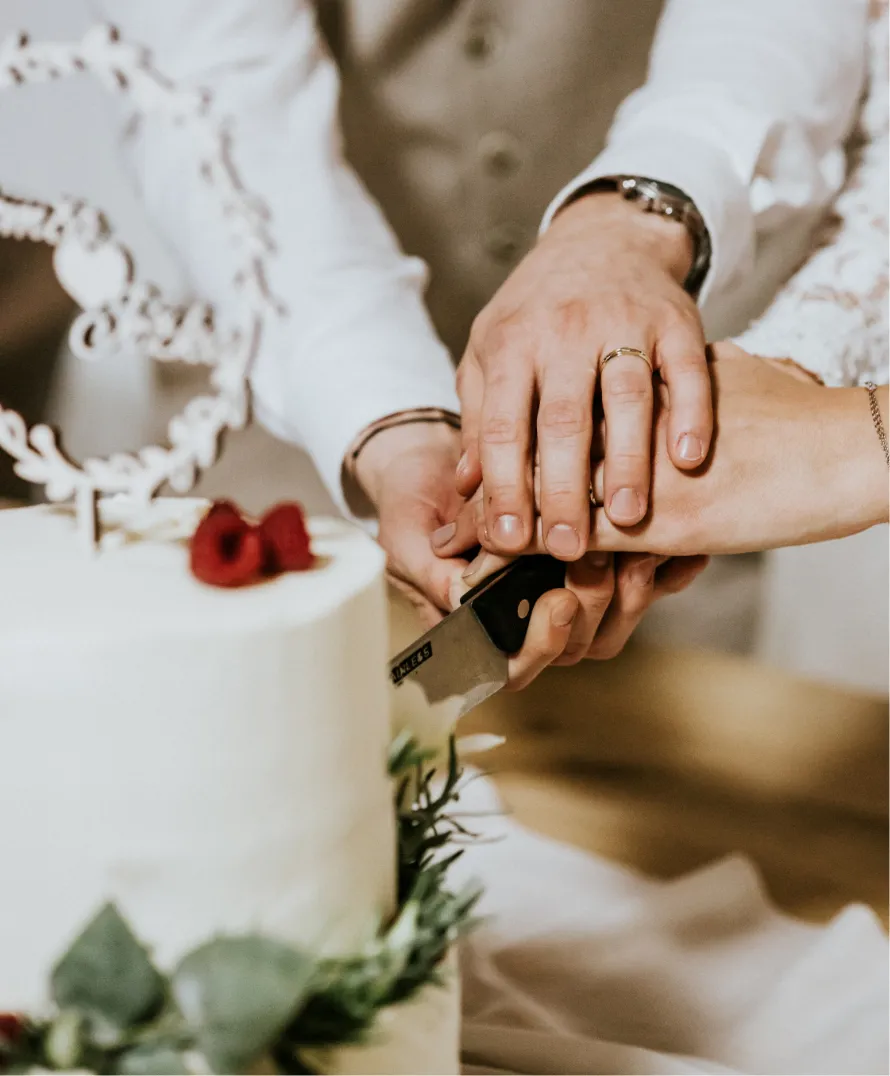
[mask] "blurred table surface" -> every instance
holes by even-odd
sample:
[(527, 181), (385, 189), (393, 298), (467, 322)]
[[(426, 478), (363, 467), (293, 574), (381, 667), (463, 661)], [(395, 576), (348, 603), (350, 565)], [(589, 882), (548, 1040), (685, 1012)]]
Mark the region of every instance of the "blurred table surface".
[(807, 682), (741, 658), (713, 653), (647, 649), (631, 646), (617, 660), (549, 670), (523, 693), (498, 695), (465, 719), (460, 732), (494, 732), (507, 736), (505, 745), (478, 759), (493, 776), (513, 816), (535, 830), (658, 877), (672, 877), (734, 852), (744, 852), (758, 867), (776, 904), (787, 912), (812, 921), (825, 921), (851, 900), (869, 904), (888, 925), (888, 700)]

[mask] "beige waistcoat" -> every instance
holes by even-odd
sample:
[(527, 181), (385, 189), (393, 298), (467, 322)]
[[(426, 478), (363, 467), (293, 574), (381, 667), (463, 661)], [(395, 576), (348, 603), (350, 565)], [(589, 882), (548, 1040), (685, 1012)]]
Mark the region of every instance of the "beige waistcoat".
[(460, 356), (473, 318), (533, 242), (545, 208), (564, 184), (589, 164), (603, 147), (616, 108), (645, 78), (647, 59), (661, 7), (660, 0), (318, 0), (319, 19), (342, 74), (342, 120), (348, 156), (388, 217), (406, 251), (421, 256), (431, 267), (429, 306), (438, 331), (456, 357)]

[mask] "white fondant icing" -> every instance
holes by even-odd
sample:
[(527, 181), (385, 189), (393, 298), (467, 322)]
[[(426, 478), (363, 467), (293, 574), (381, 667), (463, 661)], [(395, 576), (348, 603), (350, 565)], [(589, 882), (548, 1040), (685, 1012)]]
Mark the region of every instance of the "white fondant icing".
[(89, 917), (109, 898), (116, 901), (164, 966), (215, 932), (259, 930), (326, 951), (356, 951), (394, 904), (394, 818), (385, 760), (390, 736), (382, 553), (369, 539), (344, 523), (316, 520), (311, 527), (320, 567), (230, 592), (203, 586), (188, 573), (186, 544), (171, 539), (171, 527), (189, 533), (200, 503), (159, 501), (139, 524), (142, 538), (120, 529), (127, 505), (106, 511), (111, 532), (125, 540), (88, 560), (76, 545), (72, 512), (47, 506), (0, 513), (0, 738), (3, 760), (0, 801), (5, 837), (0, 864), (0, 1012), (42, 1005), (51, 965)]

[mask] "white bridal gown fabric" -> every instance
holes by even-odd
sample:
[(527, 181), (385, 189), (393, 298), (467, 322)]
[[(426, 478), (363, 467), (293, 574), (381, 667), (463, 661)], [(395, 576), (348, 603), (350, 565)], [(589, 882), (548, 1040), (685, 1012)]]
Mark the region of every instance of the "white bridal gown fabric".
[(770, 357), (790, 357), (832, 386), (858, 385), (870, 379), (882, 385), (888, 381), (888, 189), (890, 185), (890, 104), (888, 98), (888, 6), (886, 0), (873, 1), (868, 46), (868, 91), (859, 114), (859, 121), (848, 146), (849, 175), (843, 188), (813, 241), (810, 255), (781, 291), (764, 315), (736, 340), (746, 351)]
[(755, 867), (743, 857), (733, 857), (669, 882), (657, 881), (535, 834), (502, 816), (493, 784), (482, 778), (470, 781), (460, 803), (462, 811), (484, 813), (468, 821), (474, 831), (491, 840), (472, 845), (455, 867), (457, 877), (481, 879), (486, 889), (480, 908), (486, 922), (464, 943), (462, 956), (464, 1021), (462, 1036), (463, 1073), (598, 1074), (645, 1076), (716, 1073), (773, 1074), (886, 1074), (888, 1070), (888, 943), (878, 919), (866, 906), (849, 906), (826, 926), (808, 926), (771, 907)]

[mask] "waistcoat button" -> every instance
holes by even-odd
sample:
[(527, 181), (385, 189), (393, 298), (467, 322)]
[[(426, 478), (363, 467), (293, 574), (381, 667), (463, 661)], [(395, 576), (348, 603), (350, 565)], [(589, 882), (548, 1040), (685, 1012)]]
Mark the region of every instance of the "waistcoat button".
[(485, 249), (492, 258), (503, 264), (511, 264), (518, 260), (525, 248), (525, 236), (521, 228), (509, 223), (496, 224), (489, 229), (484, 238)]
[(490, 175), (503, 178), (513, 174), (517, 171), (521, 163), (521, 147), (518, 141), (511, 135), (505, 132), (493, 131), (487, 133), (480, 138), (478, 145), (479, 156), (485, 169)]
[(490, 59), (497, 49), (499, 41), (499, 35), (497, 27), (489, 21), (481, 21), (474, 24), (470, 29), (464, 43), (464, 49), (467, 56), (474, 60), (481, 61)]

